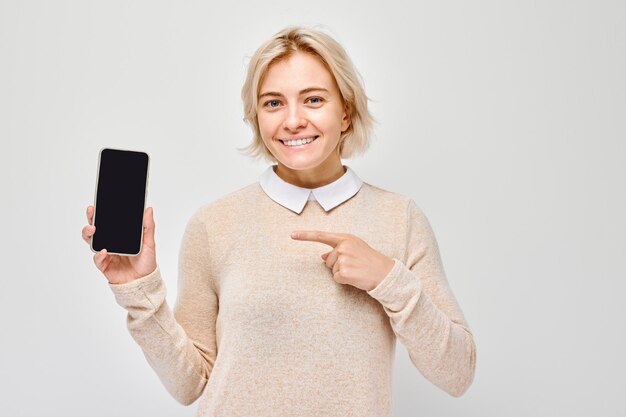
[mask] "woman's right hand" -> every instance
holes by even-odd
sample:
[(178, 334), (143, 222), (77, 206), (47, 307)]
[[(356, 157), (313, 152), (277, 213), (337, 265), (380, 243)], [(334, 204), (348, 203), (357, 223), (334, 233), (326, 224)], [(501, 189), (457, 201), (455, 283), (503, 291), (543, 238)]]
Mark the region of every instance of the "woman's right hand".
[[(125, 284), (147, 275), (154, 271), (157, 265), (156, 259), (154, 235), (155, 226), (153, 216), (153, 209), (149, 206), (144, 213), (144, 225), (142, 246), (139, 254), (135, 256), (131, 256), (111, 255), (107, 253), (106, 248), (96, 253), (93, 258), (96, 266), (104, 275), (111, 284)], [(82, 230), (82, 238), (89, 246), (91, 238), (95, 232), (95, 227), (93, 224), (94, 206), (90, 205), (87, 208), (87, 216), (88, 224)]]

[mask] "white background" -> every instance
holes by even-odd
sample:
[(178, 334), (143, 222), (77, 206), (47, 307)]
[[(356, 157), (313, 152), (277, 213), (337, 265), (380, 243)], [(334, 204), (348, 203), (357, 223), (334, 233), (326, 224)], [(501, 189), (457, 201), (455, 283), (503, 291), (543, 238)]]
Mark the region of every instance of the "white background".
[(147, 151), (152, 157), (147, 205), (154, 207), (158, 259), (168, 290), (168, 303), (175, 302), (178, 250), (186, 221), (199, 206), (256, 181), (267, 164), (253, 161), (236, 151), (250, 142), (251, 130), (244, 124), (240, 94), (247, 62), (258, 46), (288, 24), (320, 25), (344, 46), (363, 78), (373, 114), (379, 121), (371, 150), (361, 158), (344, 160), (365, 182), (412, 197), (429, 218), (437, 237), (448, 278), (474, 333), (477, 349), (477, 368), (474, 383), (462, 398), (453, 398), (424, 379), (399, 344), (394, 374), (394, 416), (625, 416), (623, 396), (626, 256), (626, 4), (622, 1), (495, 1), (385, 2), (371, 7), (360, 1), (264, 2), (134, 1), (0, 1), (0, 6), (0, 251), (4, 270), (0, 298), (0, 414), (4, 416), (194, 416), (197, 404), (184, 408), (168, 394), (126, 330), (126, 311), (119, 307), (80, 235), (87, 205), (93, 203), (98, 152), (103, 146)]

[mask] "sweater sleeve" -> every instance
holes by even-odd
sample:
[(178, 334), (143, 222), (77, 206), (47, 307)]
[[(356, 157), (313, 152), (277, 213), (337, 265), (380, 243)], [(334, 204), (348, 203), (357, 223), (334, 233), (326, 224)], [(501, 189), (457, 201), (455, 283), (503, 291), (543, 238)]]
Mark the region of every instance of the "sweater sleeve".
[(127, 327), (132, 337), (141, 348), (148, 362), (172, 396), (182, 404), (189, 405), (199, 397), (207, 383), (217, 355), (215, 328), (218, 304), (217, 296), (210, 281), (210, 269), (205, 225), (194, 215), (188, 223), (183, 237), (179, 254), (178, 279), (178, 293), (175, 308), (171, 310), (166, 299), (166, 289), (158, 267), (148, 275), (126, 284), (109, 284), (119, 305), (128, 310)]
[(473, 381), (476, 361), (476, 350), (473, 336), (447, 281), (435, 236), (427, 218), (418, 206), (410, 199), (407, 209), (407, 237), (405, 263), (395, 257), (392, 269), (379, 285), (367, 293), (380, 302), (389, 318), (393, 330), (397, 337), (405, 347), (413, 364), (428, 380), (451, 395), (457, 397), (465, 393)]

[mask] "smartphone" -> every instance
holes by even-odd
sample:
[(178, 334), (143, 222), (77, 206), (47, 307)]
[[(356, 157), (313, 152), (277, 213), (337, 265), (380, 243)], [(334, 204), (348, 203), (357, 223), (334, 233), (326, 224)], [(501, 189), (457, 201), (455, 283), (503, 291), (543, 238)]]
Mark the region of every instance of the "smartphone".
[(97, 228), (91, 239), (91, 251), (96, 252), (106, 248), (108, 253), (127, 256), (135, 256), (140, 253), (143, 237), (143, 219), (147, 194), (149, 163), (149, 157), (147, 153), (138, 151), (104, 148), (100, 150), (99, 157), (94, 205), (93, 225)]

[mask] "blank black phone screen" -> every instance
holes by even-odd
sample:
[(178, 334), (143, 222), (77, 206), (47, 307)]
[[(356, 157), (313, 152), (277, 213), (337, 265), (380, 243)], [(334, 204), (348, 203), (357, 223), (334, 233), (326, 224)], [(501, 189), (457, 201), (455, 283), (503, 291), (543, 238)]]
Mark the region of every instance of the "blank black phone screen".
[(128, 255), (137, 255), (141, 249), (143, 233), (143, 217), (145, 204), (149, 159), (147, 153), (142, 152), (104, 148), (100, 152), (95, 202), (94, 223), (96, 229), (92, 239), (92, 250), (99, 251), (106, 248), (109, 253)]

